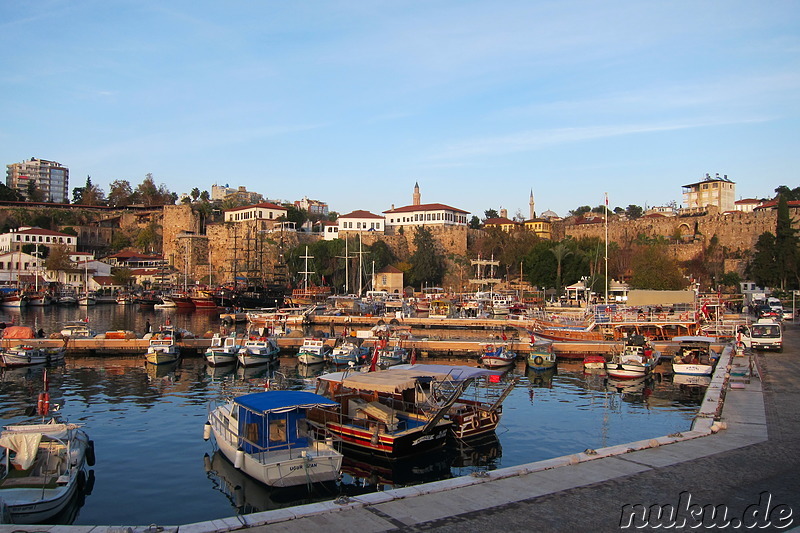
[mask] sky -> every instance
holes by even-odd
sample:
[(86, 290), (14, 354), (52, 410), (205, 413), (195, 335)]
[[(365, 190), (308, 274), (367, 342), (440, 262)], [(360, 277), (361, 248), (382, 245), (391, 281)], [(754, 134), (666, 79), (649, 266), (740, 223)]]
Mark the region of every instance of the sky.
[(718, 173), (736, 182), (736, 199), (772, 197), (777, 186), (797, 187), (800, 164), (800, 3), (793, 1), (605, 1), (333, 0), (323, 1), (45, 0), (34, 2), (0, 1), (0, 163), (6, 165), (35, 157), (57, 161), (70, 168), (70, 189), (84, 186), (87, 176), (106, 193), (115, 179), (139, 185), (147, 173), (178, 195), (217, 185), (241, 186), (275, 200), (317, 199), (342, 214), (361, 208), (376, 213), (411, 203), (414, 184), (419, 183), (423, 203), (444, 203), (482, 217), (487, 208), (528, 216), (528, 197), (533, 190), (537, 214), (549, 209), (562, 216), (581, 205), (600, 206), (607, 192), (610, 206), (682, 204), (681, 187)]

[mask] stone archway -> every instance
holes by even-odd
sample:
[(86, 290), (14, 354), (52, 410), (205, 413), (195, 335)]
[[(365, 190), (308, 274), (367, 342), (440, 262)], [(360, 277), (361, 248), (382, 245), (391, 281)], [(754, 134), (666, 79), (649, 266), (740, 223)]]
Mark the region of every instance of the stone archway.
[(694, 231), (690, 225), (684, 222), (676, 228), (676, 233), (680, 236), (680, 240), (683, 241), (691, 240), (694, 235)]

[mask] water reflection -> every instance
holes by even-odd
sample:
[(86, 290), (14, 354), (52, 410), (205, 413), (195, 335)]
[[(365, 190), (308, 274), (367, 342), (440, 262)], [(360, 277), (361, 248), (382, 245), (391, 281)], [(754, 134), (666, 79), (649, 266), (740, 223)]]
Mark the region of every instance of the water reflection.
[[(209, 367), (202, 357), (184, 357), (176, 364), (164, 367), (145, 364), (142, 356), (68, 357), (65, 365), (49, 368), (51, 399), (64, 405), (62, 412), (70, 421), (82, 422), (98, 448), (97, 485), (91, 497), (75, 509), (74, 524), (130, 523), (192, 523), (231, 515), (231, 506), (242, 512), (336, 497), (516, 465), (598, 447), (644, 439), (688, 429), (705, 387), (660, 377), (641, 383), (614, 383), (601, 376), (583, 374), (581, 366), (567, 362), (548, 372), (528, 372), (523, 361), (511, 368), (503, 379), (518, 379), (518, 385), (506, 399), (498, 433), (479, 443), (454, 443), (430, 456), (387, 464), (365, 456), (350, 455), (341, 482), (321, 493), (308, 495), (268, 489), (241, 475), (223, 458), (216, 459), (212, 445), (201, 439), (209, 401), (264, 389), (265, 383), (279, 377), (294, 389), (313, 388), (314, 377), (333, 367), (298, 365), (295, 357), (281, 357), (277, 365), (240, 369), (235, 366)], [(7, 421), (19, 420), (41, 391), (42, 366), (0, 370), (0, 415)], [(181, 494), (182, 505), (165, 505), (162, 494)], [(125, 491), (127, 506), (118, 506), (119, 491)], [(209, 460), (202, 469), (199, 459), (207, 454)]]

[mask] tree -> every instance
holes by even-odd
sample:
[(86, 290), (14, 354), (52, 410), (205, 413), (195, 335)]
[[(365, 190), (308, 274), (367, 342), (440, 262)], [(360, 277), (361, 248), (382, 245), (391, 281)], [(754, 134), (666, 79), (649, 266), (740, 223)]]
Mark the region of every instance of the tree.
[(66, 245), (58, 244), (51, 247), (50, 252), (45, 262), (45, 269), (52, 271), (61, 271), (69, 269), (73, 267), (72, 261), (70, 259), (70, 251)]
[(193, 201), (197, 202), (201, 194), (199, 188), (196, 187), (191, 190), (190, 195)]
[(144, 253), (153, 253), (161, 249), (161, 236), (159, 232), (159, 227), (155, 222), (151, 222), (143, 229), (139, 231), (135, 239), (135, 245)]
[(44, 192), (39, 189), (35, 180), (31, 179), (28, 181), (27, 192), (26, 190), (27, 201), (32, 202), (44, 202)]
[(206, 202), (210, 201), (210, 195), (208, 191), (206, 190), (205, 190), (201, 192), (199, 197), (200, 199), (201, 200)]
[(444, 276), (444, 261), (442, 256), (438, 252), (436, 248), (432, 233), (428, 229), (423, 226), (418, 226), (412, 242), (416, 248), (410, 259), (412, 267), (409, 273), (409, 284), (414, 286), (431, 285), (440, 285)]
[(108, 197), (108, 205), (114, 207), (124, 207), (132, 204), (133, 191), (130, 183), (126, 180), (115, 180), (110, 185)]
[(479, 229), (480, 227), (480, 220), (478, 216), (477, 215), (473, 215), (470, 220), (469, 224), (469, 228), (472, 229)]
[(177, 194), (169, 191), (164, 184), (156, 186), (152, 173), (148, 173), (141, 184), (137, 186), (134, 194), (140, 202), (147, 206), (169, 205), (173, 205), (177, 199)]
[(305, 210), (296, 208), (295, 206), (290, 204), (283, 205), (287, 210), (286, 220), (291, 221), (295, 223), (298, 229), (305, 223), (308, 218)]
[(798, 247), (799, 241), (797, 235), (797, 231), (793, 227), (793, 221), (789, 215), (788, 204), (785, 194), (780, 194), (778, 199), (775, 241), (775, 256), (779, 277), (779, 286), (782, 291), (789, 289), (789, 280), (791, 277), (795, 287), (798, 274)]
[(789, 189), (786, 185), (781, 185), (775, 189), (776, 196), (784, 196), (787, 201), (795, 201), (800, 200), (800, 186), (793, 189)]
[(5, 201), (22, 201), (21, 196), (13, 189), (8, 187), (4, 184), (0, 184), (0, 200)]
[(637, 205), (631, 204), (625, 209), (625, 213), (629, 219), (634, 220), (640, 218), (643, 214), (643, 208)]
[(754, 247), (754, 252), (752, 258), (745, 271), (746, 275), (762, 287), (773, 287), (777, 286), (780, 277), (775, 256), (775, 237), (771, 232), (766, 232), (760, 235)]
[(565, 243), (561, 242), (549, 250), (555, 256), (557, 264), (556, 273), (556, 286), (557, 296), (560, 297), (562, 288), (562, 263), (565, 257), (572, 253), (567, 247)]
[(489, 210), (485, 210), (484, 215), (485, 215), (484, 220), (490, 219), (493, 218), (499, 218), (499, 216), (498, 212), (494, 209), (487, 209)]
[(630, 281), (630, 287), (636, 289), (667, 290), (678, 290), (687, 288), (687, 281), (675, 260), (667, 255), (666, 248), (662, 245), (642, 245), (635, 248), (632, 260), (632, 275)]
[(569, 212), (571, 216), (580, 216), (586, 213), (588, 213), (592, 211), (591, 207), (587, 205), (583, 206), (581, 206)]
[(82, 193), (82, 205), (94, 206), (99, 205), (103, 205), (105, 202), (105, 195), (103, 190), (92, 184), (90, 176), (87, 175), (86, 184)]
[(116, 285), (120, 285), (125, 287), (129, 286), (134, 278), (133, 272), (130, 268), (124, 267), (116, 267), (111, 270), (112, 279)]

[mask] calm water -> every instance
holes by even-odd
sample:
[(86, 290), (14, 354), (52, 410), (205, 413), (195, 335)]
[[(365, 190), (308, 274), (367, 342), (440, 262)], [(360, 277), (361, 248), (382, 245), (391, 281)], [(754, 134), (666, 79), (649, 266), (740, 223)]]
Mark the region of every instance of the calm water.
[[(557, 372), (527, 374), (523, 363), (510, 371), (520, 382), (504, 404), (503, 418), (495, 440), (473, 449), (452, 450), (393, 465), (375, 464), (367, 458), (347, 458), (342, 482), (321, 486), (310, 496), (305, 488), (271, 490), (239, 474), (229, 463), (214, 453), (212, 444), (201, 439), (209, 401), (235, 393), (262, 389), (269, 372), (277, 370), (288, 376), (295, 388), (309, 387), (323, 368), (299, 369), (293, 357), (285, 356), (277, 369), (248, 369), (247, 374), (232, 367), (212, 370), (200, 357), (184, 358), (174, 367), (146, 367), (141, 357), (68, 357), (65, 365), (49, 369), (51, 395), (70, 421), (83, 423), (95, 444), (97, 458), (90, 495), (80, 496), (62, 521), (77, 524), (183, 524), (312, 501), (384, 489), (394, 485), (411, 484), (519, 464), (688, 429), (705, 389), (679, 385), (665, 378), (638, 384), (616, 386), (595, 375), (584, 375), (579, 363), (560, 363)], [(43, 368), (4, 370), (0, 376), (0, 413), (6, 423), (22, 419), (25, 407), (32, 405), (41, 389)], [(164, 322), (165, 312), (107, 305), (88, 310), (89, 322), (95, 330), (130, 329), (141, 332), (146, 319), (157, 325)], [(86, 309), (24, 309), (14, 317), (15, 322), (44, 328), (48, 333), (59, 329), (63, 322), (87, 315)], [(217, 315), (169, 314), (174, 325), (198, 332), (219, 329)], [(0, 320), (9, 320), (8, 310), (1, 310)]]

